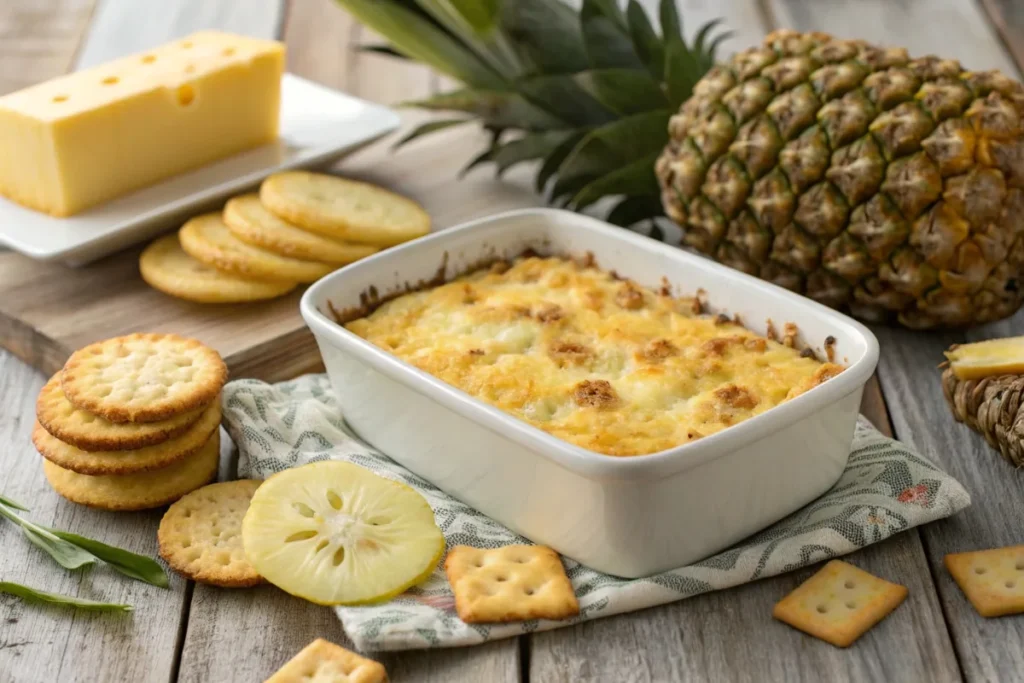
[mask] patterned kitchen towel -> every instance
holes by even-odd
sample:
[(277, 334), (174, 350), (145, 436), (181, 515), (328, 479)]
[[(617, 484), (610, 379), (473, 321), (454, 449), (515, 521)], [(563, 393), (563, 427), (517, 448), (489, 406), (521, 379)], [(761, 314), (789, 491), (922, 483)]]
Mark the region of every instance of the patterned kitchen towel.
[[(629, 580), (605, 575), (563, 557), (581, 607), (579, 616), (565, 621), (531, 621), (497, 625), (465, 624), (457, 617), (449, 585), (440, 566), (427, 582), (388, 602), (372, 606), (335, 608), (347, 634), (360, 650), (392, 650), (469, 645), (641, 609), (779, 574), (853, 551), (913, 527), (954, 514), (970, 504), (969, 495), (956, 480), (901, 443), (884, 437), (863, 418), (858, 422), (847, 469), (832, 489), (815, 501), (771, 527), (702, 562), (646, 578)], [(451, 497), (356, 438), (344, 422), (326, 376), (310, 375), (272, 386), (255, 380), (234, 381), (224, 388), (224, 417), (227, 428), (239, 448), (239, 477), (263, 478), (290, 467), (325, 459), (347, 460), (416, 489), (428, 500), (449, 543), (490, 547), (529, 542), (501, 525)]]

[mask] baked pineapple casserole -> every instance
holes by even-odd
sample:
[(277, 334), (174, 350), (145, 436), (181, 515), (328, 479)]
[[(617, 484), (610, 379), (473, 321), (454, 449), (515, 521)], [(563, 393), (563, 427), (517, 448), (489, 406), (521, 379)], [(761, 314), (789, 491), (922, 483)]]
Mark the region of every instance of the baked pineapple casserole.
[(842, 368), (801, 353), (789, 344), (766, 339), (729, 320), (702, 315), (698, 300), (654, 292), (583, 262), (533, 256), (496, 264), (434, 288), (408, 293), (385, 303), (370, 314), (346, 324), (347, 329), (443, 381), (569, 443), (606, 455), (629, 456), (653, 453), (700, 439), (765, 411), (837, 375)]

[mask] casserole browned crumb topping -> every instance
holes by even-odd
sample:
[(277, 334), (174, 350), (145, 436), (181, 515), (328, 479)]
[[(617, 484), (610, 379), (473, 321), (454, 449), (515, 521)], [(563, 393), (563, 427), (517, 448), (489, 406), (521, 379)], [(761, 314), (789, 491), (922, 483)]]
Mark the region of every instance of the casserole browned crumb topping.
[(629, 456), (658, 452), (710, 435), (769, 409), (835, 376), (843, 369), (792, 349), (793, 333), (781, 343), (761, 337), (729, 320), (701, 315), (698, 300), (656, 293), (585, 264), (559, 258), (525, 257), (511, 264), (502, 262), (436, 287), (403, 295), (385, 303), (369, 315), (347, 323), (347, 329), (451, 385), (565, 441), (606, 455)]

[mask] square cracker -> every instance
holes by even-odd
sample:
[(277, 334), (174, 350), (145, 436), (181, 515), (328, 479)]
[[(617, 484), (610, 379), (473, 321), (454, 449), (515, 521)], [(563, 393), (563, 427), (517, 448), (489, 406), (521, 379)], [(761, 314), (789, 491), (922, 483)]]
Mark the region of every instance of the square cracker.
[(833, 560), (774, 606), (773, 617), (809, 634), (839, 647), (847, 647), (901, 604), (908, 594), (906, 587), (888, 582), (845, 562)]
[(460, 618), (466, 623), (505, 622), (531, 619), (562, 619), (577, 615), (580, 609), (571, 584), (566, 575), (559, 556), (554, 550), (544, 546), (514, 545), (487, 550), (466, 546), (456, 546), (449, 553), (444, 566), (455, 597), (456, 609)]
[(269, 678), (265, 683), (386, 683), (388, 679), (384, 666), (375, 661), (365, 658), (326, 640), (319, 638), (309, 644)]
[(1024, 545), (945, 555), (944, 565), (980, 615), (984, 617), (994, 617), (1024, 612)]

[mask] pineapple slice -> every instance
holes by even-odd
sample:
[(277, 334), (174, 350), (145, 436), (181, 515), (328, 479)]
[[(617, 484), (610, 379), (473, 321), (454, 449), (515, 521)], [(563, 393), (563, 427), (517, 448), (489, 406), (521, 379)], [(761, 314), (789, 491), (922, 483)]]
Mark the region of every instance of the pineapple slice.
[(1024, 336), (1019, 336), (951, 346), (945, 353), (955, 377), (962, 380), (972, 380), (994, 375), (1017, 374), (1024, 373)]
[(385, 601), (428, 578), (444, 553), (445, 541), (427, 501), (412, 488), (383, 478), (353, 464), (335, 461), (322, 461), (283, 471), (267, 479), (256, 491), (242, 523), (243, 546), (250, 563), (265, 579), (292, 594), (322, 605), (349, 605)]

